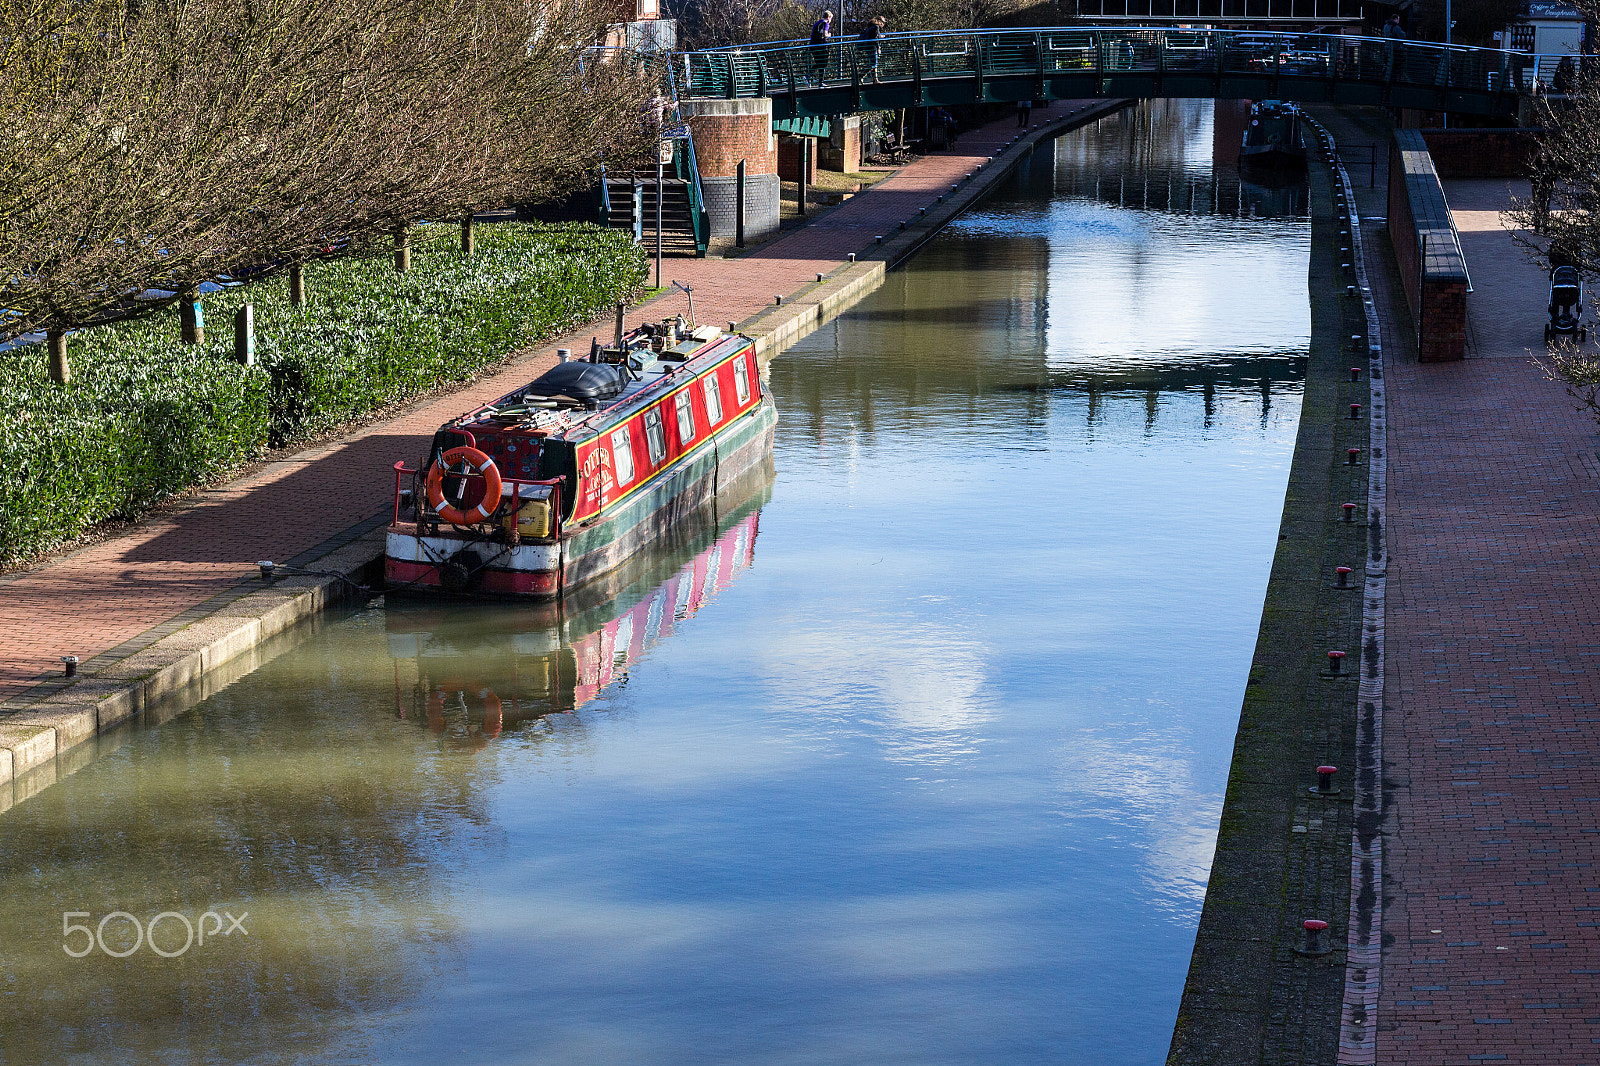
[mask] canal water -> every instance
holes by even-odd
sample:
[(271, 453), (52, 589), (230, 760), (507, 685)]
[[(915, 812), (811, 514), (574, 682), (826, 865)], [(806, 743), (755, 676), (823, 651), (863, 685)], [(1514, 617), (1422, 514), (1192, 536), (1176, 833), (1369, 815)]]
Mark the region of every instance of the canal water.
[(1305, 191), (1246, 184), (1212, 146), (1236, 144), (1238, 113), (1177, 101), (1122, 114), (1040, 150), (1008, 186), (945, 232), (862, 305), (774, 360), (769, 379), (782, 415), (772, 467), (668, 549), (563, 610), (380, 603), (300, 632), (271, 659), (196, 706), (166, 710), (101, 742), (97, 759), (0, 816), (0, 1062), (333, 1062), (1154, 1064), (1163, 1062), (1193, 942), (1291, 457), (1309, 327)]

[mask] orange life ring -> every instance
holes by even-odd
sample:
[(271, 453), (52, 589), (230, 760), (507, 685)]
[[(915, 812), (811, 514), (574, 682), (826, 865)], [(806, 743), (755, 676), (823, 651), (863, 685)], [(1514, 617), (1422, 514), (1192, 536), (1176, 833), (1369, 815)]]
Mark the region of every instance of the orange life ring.
[[(440, 518), (455, 526), (473, 525), (487, 520), (499, 506), (503, 483), (501, 475), (492, 458), (474, 447), (460, 446), (446, 451), (430, 470), (426, 483), (428, 501)], [(481, 474), (485, 481), (485, 491), (479, 503), (474, 507), (465, 511), (449, 503), (444, 496), (442, 483), (446, 467), (455, 462), (466, 462), (470, 472)]]

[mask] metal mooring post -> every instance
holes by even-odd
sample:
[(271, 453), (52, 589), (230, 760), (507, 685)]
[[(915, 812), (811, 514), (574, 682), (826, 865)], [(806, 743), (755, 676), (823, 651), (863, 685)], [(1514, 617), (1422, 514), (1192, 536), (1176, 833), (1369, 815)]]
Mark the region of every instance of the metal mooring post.
[(807, 189), (810, 165), (810, 151), (811, 139), (803, 136), (800, 140), (800, 169), (798, 183), (798, 212), (801, 217), (806, 216), (806, 209)]
[(655, 251), (656, 269), (656, 280), (655, 285), (656, 289), (661, 289), (662, 263), (662, 243), (664, 170), (664, 166), (658, 153), (656, 185)]

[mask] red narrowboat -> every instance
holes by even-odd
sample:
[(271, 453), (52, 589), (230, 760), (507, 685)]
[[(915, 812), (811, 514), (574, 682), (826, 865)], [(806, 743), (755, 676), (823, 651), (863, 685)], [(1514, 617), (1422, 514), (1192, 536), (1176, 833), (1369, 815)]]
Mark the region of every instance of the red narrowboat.
[(420, 468), (397, 463), (393, 520), (387, 532), (386, 577), (391, 591), (444, 591), (555, 600), (616, 568), (770, 456), (777, 415), (761, 377), (752, 340), (708, 326), (691, 330), (678, 317), (620, 334), (610, 346), (593, 345), (587, 358), (562, 361), (534, 381), (441, 426)]

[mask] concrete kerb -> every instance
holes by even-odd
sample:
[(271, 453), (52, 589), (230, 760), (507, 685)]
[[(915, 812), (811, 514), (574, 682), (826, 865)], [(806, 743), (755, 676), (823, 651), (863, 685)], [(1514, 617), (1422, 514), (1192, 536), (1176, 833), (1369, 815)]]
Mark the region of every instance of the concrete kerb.
[[(1307, 796), (1317, 765), (1334, 764), (1348, 774), (1359, 767), (1356, 685), (1329, 684), (1318, 676), (1326, 650), (1362, 647), (1363, 597), (1347, 596), (1324, 581), (1335, 565), (1360, 566), (1369, 533), (1365, 525), (1342, 521), (1341, 503), (1366, 498), (1372, 466), (1347, 467), (1342, 460), (1350, 445), (1372, 455), (1371, 420), (1341, 417), (1352, 399), (1378, 410), (1369, 387), (1376, 353), (1348, 351), (1344, 341), (1363, 326), (1361, 306), (1346, 297), (1338, 249), (1334, 186), (1341, 178), (1319, 163), (1311, 167), (1312, 234), (1308, 275), (1312, 331), (1302, 405), (1280, 532), (1237, 732), (1204, 907), (1167, 1064), (1346, 1062), (1341, 1045), (1351, 893), (1351, 852), (1356, 810), (1349, 787), (1334, 798)], [(1298, 953), (1305, 918), (1326, 920), (1334, 952), (1312, 958)], [(1242, 908), (1254, 909), (1262, 921), (1246, 926)], [(1345, 371), (1354, 364), (1368, 370), (1353, 382)]]
[(63, 687), (46, 698), (6, 712), (0, 723), (0, 784), (8, 784), (57, 759), (70, 750), (141, 713), (149, 705), (192, 684), (309, 617), (356, 596), (352, 586), (371, 582), (382, 553), (382, 529), (371, 532), (315, 561), (318, 568), (330, 575), (289, 577), (230, 602), (138, 652)]

